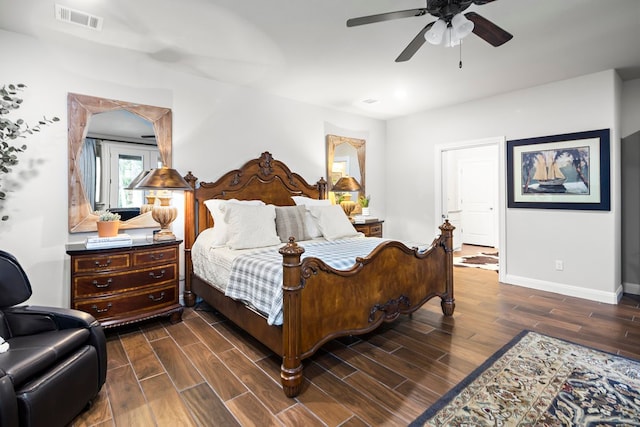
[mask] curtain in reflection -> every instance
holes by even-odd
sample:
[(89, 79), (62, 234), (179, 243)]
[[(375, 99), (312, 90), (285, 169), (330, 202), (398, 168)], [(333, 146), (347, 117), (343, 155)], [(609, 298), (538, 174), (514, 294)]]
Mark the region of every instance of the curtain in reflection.
[(83, 178), (83, 182), (84, 190), (92, 210), (95, 209), (96, 193), (96, 150), (97, 140), (92, 138), (86, 138), (81, 153), (79, 164), (81, 175)]

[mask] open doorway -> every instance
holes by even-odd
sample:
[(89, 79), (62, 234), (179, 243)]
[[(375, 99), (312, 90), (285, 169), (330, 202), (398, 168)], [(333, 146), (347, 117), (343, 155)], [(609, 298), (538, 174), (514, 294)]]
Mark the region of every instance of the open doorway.
[(438, 221), (448, 219), (457, 228), (454, 232), (454, 250), (461, 251), (463, 247), (493, 248), (499, 255), (499, 272), (502, 279), (506, 259), (506, 249), (504, 245), (505, 192), (504, 187), (504, 137), (460, 142), (436, 146), (436, 184), (436, 217)]

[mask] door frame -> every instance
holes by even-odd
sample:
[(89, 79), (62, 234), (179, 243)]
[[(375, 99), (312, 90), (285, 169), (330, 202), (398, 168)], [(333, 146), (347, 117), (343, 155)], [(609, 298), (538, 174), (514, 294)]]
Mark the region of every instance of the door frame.
[(444, 194), (443, 187), (446, 181), (445, 173), (447, 170), (447, 165), (443, 164), (443, 153), (450, 151), (466, 149), (487, 146), (497, 146), (498, 156), (497, 160), (498, 172), (498, 206), (496, 210), (498, 217), (498, 237), (499, 259), (499, 281), (503, 282), (506, 274), (506, 268), (508, 250), (506, 244), (506, 165), (505, 161), (506, 145), (506, 138), (503, 136), (480, 139), (454, 142), (435, 145), (434, 150), (434, 201), (436, 228), (441, 225), (442, 221), (443, 199)]

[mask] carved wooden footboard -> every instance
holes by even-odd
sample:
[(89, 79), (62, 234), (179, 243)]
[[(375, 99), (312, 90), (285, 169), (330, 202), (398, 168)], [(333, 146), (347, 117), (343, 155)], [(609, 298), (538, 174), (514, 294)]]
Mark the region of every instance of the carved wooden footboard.
[(427, 301), (436, 296), (440, 296), (443, 313), (450, 316), (454, 312), (453, 279), (452, 236), (453, 226), (446, 222), (441, 227), (441, 236), (435, 239), (430, 249), (423, 253), (396, 241), (386, 241), (366, 258), (360, 258), (351, 270), (336, 270), (315, 258), (300, 259), (304, 249), (291, 241), (279, 251), (283, 256), (284, 277), (283, 284), (283, 315), (283, 360), (281, 375), (284, 392), (289, 398), (299, 394), (302, 381), (302, 360), (312, 355), (326, 342), (339, 336), (363, 334), (372, 331), (383, 322), (393, 321), (401, 314), (408, 314), (418, 309)]
[(283, 259), (283, 326), (268, 325), (265, 317), (249, 309), (242, 303), (229, 298), (194, 274), (191, 259), (191, 248), (199, 232), (215, 225), (203, 202), (209, 199), (260, 199), (267, 203), (279, 205), (293, 205), (292, 195), (302, 195), (314, 198), (326, 198), (326, 182), (321, 178), (313, 187), (282, 163), (273, 159), (270, 153), (264, 152), (260, 158), (249, 161), (239, 169), (228, 172), (215, 182), (196, 185), (197, 179), (190, 173), (184, 178), (193, 185), (194, 191), (185, 193), (185, 266), (186, 274), (184, 300), (187, 305), (194, 305), (197, 294), (221, 313), (283, 358), (281, 373), (283, 389), (288, 397), (299, 395), (302, 383), (302, 360), (314, 354), (324, 343), (339, 336), (363, 334), (372, 331), (382, 323), (394, 320), (401, 314), (411, 313), (435, 296), (440, 297), (443, 313), (451, 316), (454, 310), (452, 238), (453, 226), (446, 222), (440, 228), (441, 234), (427, 251), (421, 252), (396, 241), (386, 241), (365, 258), (358, 258), (356, 264), (349, 270), (335, 270), (316, 258), (300, 259), (304, 249), (291, 241), (280, 249)]

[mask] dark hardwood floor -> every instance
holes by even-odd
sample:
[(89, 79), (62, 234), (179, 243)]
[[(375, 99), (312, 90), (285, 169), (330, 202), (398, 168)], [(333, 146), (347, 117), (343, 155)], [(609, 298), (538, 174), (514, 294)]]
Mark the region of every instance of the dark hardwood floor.
[(213, 426), (405, 426), (524, 328), (640, 360), (640, 297), (625, 295), (619, 305), (610, 305), (498, 283), (496, 272), (471, 268), (454, 268), (456, 308), (453, 318), (442, 317), (439, 298), (433, 299), (411, 317), (404, 317), (364, 337), (332, 341), (305, 363), (305, 388), (297, 399), (285, 398), (279, 383), (279, 360), (264, 347), (213, 312), (186, 309), (183, 322), (172, 325), (164, 319), (108, 331), (108, 380), (92, 407), (74, 421), (73, 426), (175, 426), (190, 425)]

